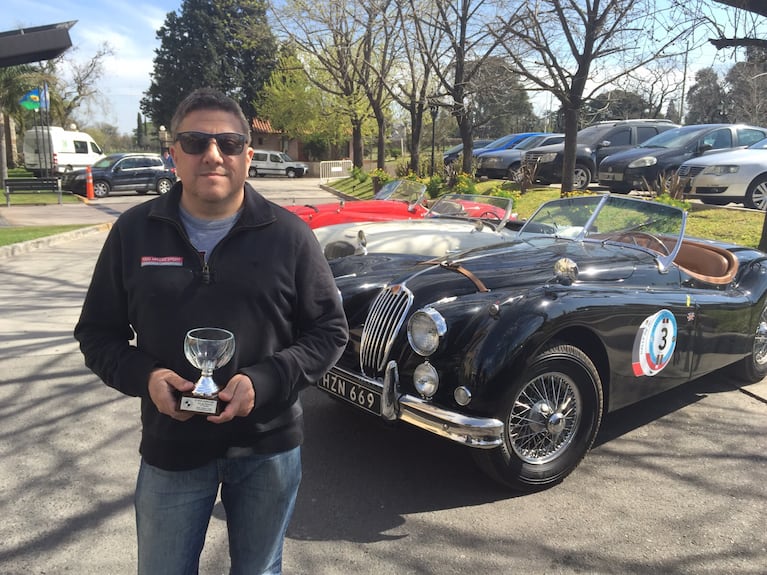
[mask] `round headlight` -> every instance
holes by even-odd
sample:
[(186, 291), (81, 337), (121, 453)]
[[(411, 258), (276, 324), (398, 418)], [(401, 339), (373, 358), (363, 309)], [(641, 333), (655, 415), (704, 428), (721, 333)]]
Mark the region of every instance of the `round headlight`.
[(460, 386), (454, 390), (454, 398), (457, 404), (461, 406), (466, 406), (471, 402), (472, 396), (470, 390), (464, 386)]
[(439, 378), (437, 372), (431, 364), (427, 362), (425, 362), (416, 367), (413, 374), (413, 380), (416, 391), (424, 397), (431, 397), (436, 393), (439, 383)]
[(440, 338), (447, 332), (447, 326), (443, 317), (435, 310), (431, 308), (426, 308), (416, 312), (409, 320), (407, 332), (409, 342), (414, 351), (422, 356), (428, 356), (434, 353), (437, 349), (440, 342)]

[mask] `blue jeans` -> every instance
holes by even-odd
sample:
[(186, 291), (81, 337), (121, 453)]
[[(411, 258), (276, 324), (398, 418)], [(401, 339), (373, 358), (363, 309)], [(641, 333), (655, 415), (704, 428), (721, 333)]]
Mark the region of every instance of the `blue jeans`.
[(259, 454), (219, 459), (199, 468), (186, 471), (167, 471), (151, 466), (142, 460), (138, 476), (135, 499), (138, 545), (138, 575), (196, 575), (207, 529), (220, 484), (222, 501), (226, 514), (232, 575), (279, 575), (281, 571), (283, 541), (294, 507), (301, 476), (300, 446), (287, 452), (263, 455)]

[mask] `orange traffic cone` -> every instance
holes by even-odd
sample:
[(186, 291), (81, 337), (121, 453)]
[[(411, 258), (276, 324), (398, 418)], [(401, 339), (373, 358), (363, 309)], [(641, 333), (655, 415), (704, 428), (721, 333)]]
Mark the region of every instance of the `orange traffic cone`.
[(95, 199), (93, 180), (91, 168), (89, 165), (86, 169), (86, 197), (89, 201)]

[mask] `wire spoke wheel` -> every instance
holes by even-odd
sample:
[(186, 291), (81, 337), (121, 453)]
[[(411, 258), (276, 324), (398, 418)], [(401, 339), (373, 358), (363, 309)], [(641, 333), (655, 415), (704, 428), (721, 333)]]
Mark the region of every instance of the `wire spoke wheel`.
[(533, 380), (524, 387), (515, 401), (508, 420), (509, 438), (513, 451), (524, 461), (531, 463), (544, 463), (550, 461), (569, 445), (580, 421), (580, 394), (572, 379), (561, 373), (550, 373)]
[(475, 450), (474, 457), (481, 469), (498, 482), (518, 491), (529, 492), (548, 487), (559, 482), (577, 467), (594, 441), (601, 421), (603, 406), (602, 384), (598, 371), (591, 359), (580, 349), (572, 345), (553, 342), (535, 357), (522, 372), (510, 381), (508, 390), (499, 404), (495, 416), (504, 423), (504, 441), (500, 447), (488, 450)]

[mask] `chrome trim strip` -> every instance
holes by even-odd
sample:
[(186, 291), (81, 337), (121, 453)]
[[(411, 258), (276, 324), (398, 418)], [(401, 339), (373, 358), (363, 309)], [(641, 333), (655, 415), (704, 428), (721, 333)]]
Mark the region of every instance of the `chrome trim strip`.
[(398, 372), (396, 362), (392, 361), (387, 362), (386, 375), (383, 382), (366, 377), (335, 366), (329, 370), (353, 382), (357, 382), (366, 387), (380, 391), (382, 398), (382, 418), (390, 420), (400, 420), (440, 436), (470, 447), (486, 449), (496, 448), (503, 443), (503, 424), (499, 419), (468, 416), (438, 407), (420, 398), (407, 394), (399, 394)]

